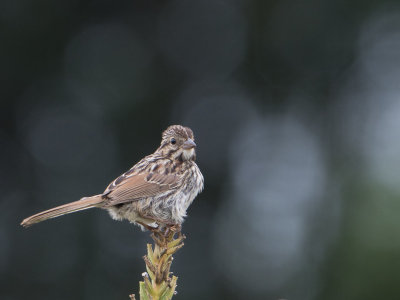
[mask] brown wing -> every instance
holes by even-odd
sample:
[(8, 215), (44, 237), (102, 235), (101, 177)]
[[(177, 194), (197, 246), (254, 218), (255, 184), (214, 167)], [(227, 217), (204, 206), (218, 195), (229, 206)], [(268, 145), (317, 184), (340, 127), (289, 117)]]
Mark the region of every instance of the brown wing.
[(120, 183), (113, 186), (112, 190), (107, 189), (105, 193), (110, 200), (111, 201), (106, 204), (110, 206), (133, 201), (143, 198), (152, 197), (177, 187), (182, 177), (174, 174), (165, 175), (157, 173), (140, 173), (142, 174), (137, 174), (130, 177), (125, 177)]

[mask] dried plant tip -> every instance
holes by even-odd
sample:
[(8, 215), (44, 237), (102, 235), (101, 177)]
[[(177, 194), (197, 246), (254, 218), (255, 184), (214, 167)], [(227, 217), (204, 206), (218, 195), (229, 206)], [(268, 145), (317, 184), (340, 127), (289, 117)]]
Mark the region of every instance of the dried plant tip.
[(147, 244), (147, 254), (143, 258), (145, 262), (147, 272), (142, 273), (144, 281), (139, 283), (140, 291), (140, 300), (170, 300), (176, 293), (176, 287), (177, 277), (172, 275), (170, 269), (173, 259), (172, 255), (178, 251), (184, 245), (183, 242), (184, 236), (178, 232), (167, 229), (153, 232), (151, 236), (154, 241), (154, 245)]

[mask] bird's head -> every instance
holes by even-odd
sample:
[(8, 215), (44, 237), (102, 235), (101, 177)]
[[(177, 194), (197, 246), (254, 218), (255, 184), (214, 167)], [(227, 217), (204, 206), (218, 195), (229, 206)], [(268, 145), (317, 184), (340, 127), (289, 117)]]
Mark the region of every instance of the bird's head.
[(171, 125), (163, 132), (161, 144), (157, 151), (161, 153), (160, 154), (173, 160), (187, 161), (188, 160), (196, 160), (196, 153), (195, 151), (196, 145), (194, 141), (194, 137), (193, 132), (190, 128), (179, 125)]

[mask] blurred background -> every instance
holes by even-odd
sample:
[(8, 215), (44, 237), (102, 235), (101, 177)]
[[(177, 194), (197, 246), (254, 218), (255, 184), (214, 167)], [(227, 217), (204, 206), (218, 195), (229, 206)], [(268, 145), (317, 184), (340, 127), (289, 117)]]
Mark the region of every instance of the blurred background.
[(275, 300), (400, 299), (400, 5), (398, 1), (346, 0), (331, 1), (197, 0), (84, 1), (10, 0), (0, 2), (0, 239), (0, 299), (128, 299), (128, 294), (137, 293), (148, 235), (125, 222), (113, 222), (104, 210), (91, 210), (48, 221), (27, 229), (18, 226), (22, 219), (39, 211), (103, 191), (109, 182), (158, 147), (162, 131), (170, 124), (182, 124), (193, 128), (198, 146), (198, 163), (205, 177), (205, 189), (190, 208), (182, 230), (187, 236), (186, 245), (176, 256), (172, 269), (179, 278), (177, 299), (268, 299)]

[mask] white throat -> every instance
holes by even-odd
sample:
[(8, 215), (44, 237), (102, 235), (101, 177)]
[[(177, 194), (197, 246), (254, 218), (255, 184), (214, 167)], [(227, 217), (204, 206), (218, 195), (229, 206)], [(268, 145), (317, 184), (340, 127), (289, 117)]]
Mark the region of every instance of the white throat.
[(194, 148), (190, 148), (192, 149), (187, 149), (183, 150), (182, 156), (183, 158), (183, 160), (188, 160), (192, 158), (193, 158), (193, 157), (195, 153), (195, 152)]

